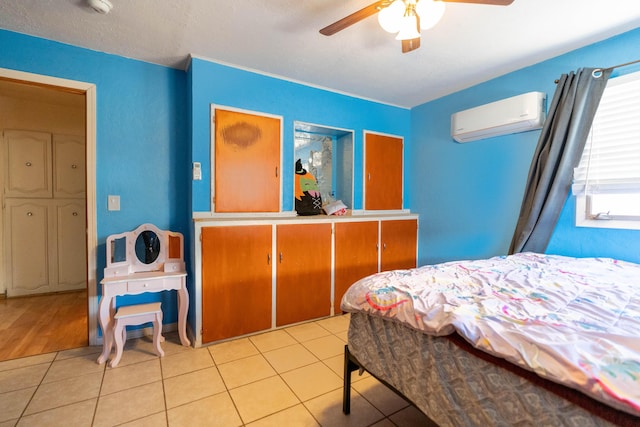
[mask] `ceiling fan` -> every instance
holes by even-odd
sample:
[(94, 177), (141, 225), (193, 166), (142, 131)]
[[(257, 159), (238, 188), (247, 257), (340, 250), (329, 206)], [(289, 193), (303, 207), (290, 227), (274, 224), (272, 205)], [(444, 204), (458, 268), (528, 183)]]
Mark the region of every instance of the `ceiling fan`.
[(407, 53), (420, 47), (420, 29), (427, 29), (433, 27), (443, 15), (446, 2), (508, 6), (515, 0), (379, 0), (321, 29), (320, 33), (326, 36), (332, 35), (364, 19), (377, 13), (380, 25), (388, 32), (397, 33), (396, 39), (402, 41), (402, 52)]

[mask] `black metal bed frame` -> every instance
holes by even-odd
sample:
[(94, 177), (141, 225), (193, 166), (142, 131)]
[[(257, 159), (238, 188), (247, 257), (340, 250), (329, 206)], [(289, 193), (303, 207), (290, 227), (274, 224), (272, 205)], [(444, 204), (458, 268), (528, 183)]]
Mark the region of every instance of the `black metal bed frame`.
[(393, 386), (384, 380), (367, 370), (356, 358), (349, 350), (348, 345), (345, 344), (344, 357), (343, 395), (343, 412), (346, 416), (350, 413), (351, 393), (351, 375), (353, 371), (359, 370), (361, 375), (365, 371), (368, 373), (414, 407), (422, 412), (416, 405)]

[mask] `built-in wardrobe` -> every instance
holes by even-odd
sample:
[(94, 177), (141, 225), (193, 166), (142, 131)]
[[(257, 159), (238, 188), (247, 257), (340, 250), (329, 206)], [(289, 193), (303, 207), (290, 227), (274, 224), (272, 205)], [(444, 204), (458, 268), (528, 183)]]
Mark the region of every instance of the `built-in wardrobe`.
[(41, 88), (0, 82), (0, 129), (2, 133), (0, 156), (2, 193), (2, 244), (0, 262), (3, 274), (1, 290), (9, 297), (84, 289), (86, 286), (86, 158), (84, 96), (52, 91)]
[[(403, 209), (403, 169), (404, 137), (363, 131), (365, 158), (362, 177), (353, 174), (354, 131), (299, 122), (295, 122), (294, 158), (288, 158), (292, 165), (299, 160), (303, 177), (310, 175), (325, 199), (344, 202), (348, 209), (344, 215), (306, 214), (282, 211), (282, 117), (260, 113), (221, 108), (212, 108), (212, 144), (213, 160), (211, 174), (213, 180), (211, 212), (203, 213), (195, 222), (195, 291), (189, 296), (194, 298), (196, 325), (193, 338), (196, 346), (338, 314), (343, 293), (357, 280), (377, 271), (416, 267), (418, 216)], [(363, 180), (363, 209), (353, 210), (354, 190), (353, 181)], [(302, 185), (293, 185), (296, 199), (303, 197)]]

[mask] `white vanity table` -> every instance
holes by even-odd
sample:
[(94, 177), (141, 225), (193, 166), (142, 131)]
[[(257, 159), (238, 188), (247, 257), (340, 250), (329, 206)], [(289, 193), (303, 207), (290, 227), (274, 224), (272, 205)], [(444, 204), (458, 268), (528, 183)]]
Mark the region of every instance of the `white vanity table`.
[(151, 224), (143, 224), (133, 231), (109, 236), (106, 241), (107, 255), (107, 265), (104, 271), (104, 278), (101, 282), (103, 294), (99, 306), (99, 322), (103, 332), (103, 350), (97, 361), (101, 364), (106, 362), (114, 345), (113, 332), (116, 296), (141, 294), (147, 292), (158, 292), (176, 289), (178, 298), (178, 332), (182, 346), (189, 346), (190, 342), (186, 333), (186, 321), (189, 298), (186, 286), (186, 272), (184, 263), (183, 238), (181, 233), (161, 230)]

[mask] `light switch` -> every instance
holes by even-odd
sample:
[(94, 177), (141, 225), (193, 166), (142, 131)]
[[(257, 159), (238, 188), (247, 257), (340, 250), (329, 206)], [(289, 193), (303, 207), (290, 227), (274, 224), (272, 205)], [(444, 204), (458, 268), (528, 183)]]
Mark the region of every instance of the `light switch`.
[(199, 162), (193, 162), (193, 180), (201, 180), (202, 178), (201, 167), (201, 163)]
[(119, 211), (120, 209), (120, 196), (118, 195), (109, 195), (108, 198), (108, 210), (111, 211)]

